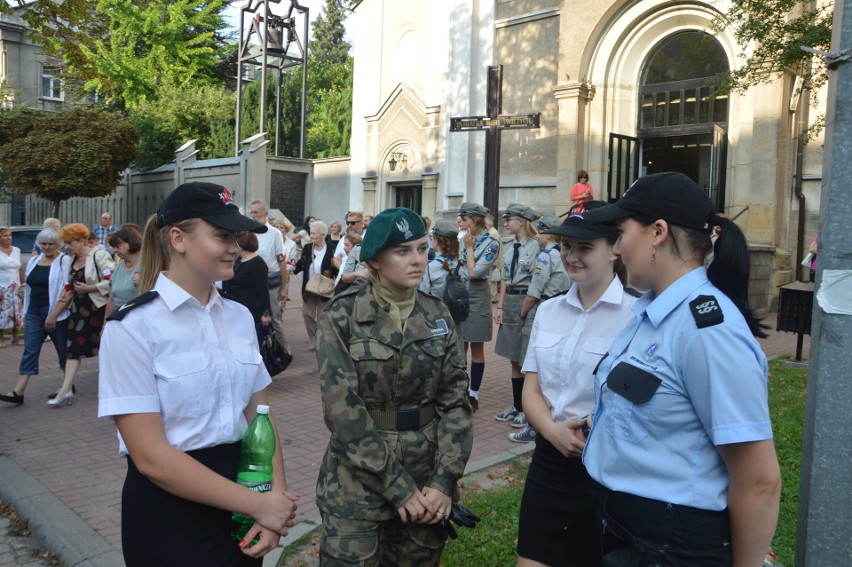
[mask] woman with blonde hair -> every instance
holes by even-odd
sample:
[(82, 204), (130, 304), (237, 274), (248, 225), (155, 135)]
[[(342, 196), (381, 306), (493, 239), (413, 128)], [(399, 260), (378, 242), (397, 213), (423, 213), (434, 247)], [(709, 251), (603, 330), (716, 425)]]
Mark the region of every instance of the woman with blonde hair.
[[(118, 430), (119, 454), (127, 459), (127, 474), (122, 493), (122, 550), (127, 567), (162, 565), (258, 566), (294, 523), (297, 496), (287, 492), (284, 466), (277, 432), (270, 491), (258, 493), (236, 482), (243, 436), (259, 405), (269, 405), (266, 387), (272, 382), (260, 356), (252, 316), (246, 307), (220, 296), (213, 283), (231, 278), (238, 252), (237, 231), (264, 232), (267, 227), (241, 214), (227, 189), (208, 183), (190, 183), (179, 186), (167, 197), (147, 223), (143, 238), (142, 294), (114, 313), (105, 327), (99, 381), (100, 388), (98, 418), (113, 420)], [(230, 535), (231, 515), (236, 512), (256, 520), (243, 539), (235, 542)]]

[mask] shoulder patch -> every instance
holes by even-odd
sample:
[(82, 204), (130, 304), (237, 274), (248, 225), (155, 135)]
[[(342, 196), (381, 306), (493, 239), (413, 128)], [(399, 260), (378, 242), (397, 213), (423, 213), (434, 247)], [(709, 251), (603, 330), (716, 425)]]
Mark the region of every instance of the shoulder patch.
[(159, 296), (159, 293), (155, 290), (151, 290), (129, 301), (114, 311), (107, 319), (109, 322), (114, 320), (118, 321), (122, 320), (125, 315), (133, 309), (139, 306), (149, 302)]
[(714, 296), (701, 295), (689, 303), (691, 311), (698, 328), (703, 328), (718, 325), (724, 321), (723, 313), (719, 304)]

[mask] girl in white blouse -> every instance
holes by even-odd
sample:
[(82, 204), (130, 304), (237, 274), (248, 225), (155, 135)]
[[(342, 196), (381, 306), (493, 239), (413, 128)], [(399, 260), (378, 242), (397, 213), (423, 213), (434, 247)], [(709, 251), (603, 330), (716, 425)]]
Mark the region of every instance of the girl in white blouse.
[[(122, 494), (122, 548), (127, 567), (158, 565), (260, 566), (264, 555), (276, 547), (280, 538), (294, 523), (297, 496), (287, 492), (281, 448), (274, 454), (272, 486), (268, 492), (258, 493), (235, 483), (241, 449), (241, 440), (259, 404), (269, 405), (265, 389), (271, 381), (259, 354), (253, 319), (247, 308), (218, 294), (213, 282), (233, 278), (233, 265), (239, 251), (235, 231), (265, 232), (266, 226), (242, 216), (227, 189), (207, 183), (188, 183), (177, 187), (149, 220), (144, 233), (140, 295), (115, 311), (105, 327), (101, 346), (98, 417), (114, 420), (119, 432), (119, 454), (127, 457), (128, 471)], [(229, 531), (232, 511), (252, 517), (256, 522), (240, 543), (232, 540)]]
[[(520, 566), (561, 565), (593, 567), (601, 563), (592, 489), (594, 485), (580, 459), (585, 443), (582, 418), (592, 411), (594, 403), (594, 369), (621, 329), (632, 317), (631, 308), (637, 298), (625, 289), (616, 272), (620, 262), (612, 251), (619, 234), (614, 227), (587, 222), (579, 215), (572, 215), (558, 227), (543, 232), (561, 236), (561, 260), (573, 284), (567, 294), (555, 297), (540, 305), (534, 322), (529, 346), (522, 370), (525, 374), (523, 405), (529, 422), (536, 432), (536, 447), (527, 478), (521, 505), (517, 548)], [(585, 204), (587, 209), (605, 206), (604, 202), (590, 201)]]

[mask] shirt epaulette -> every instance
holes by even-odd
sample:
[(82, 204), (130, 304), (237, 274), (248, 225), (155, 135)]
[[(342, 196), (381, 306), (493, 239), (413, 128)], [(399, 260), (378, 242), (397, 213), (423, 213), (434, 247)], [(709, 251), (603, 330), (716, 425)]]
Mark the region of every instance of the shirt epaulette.
[(159, 293), (155, 290), (151, 290), (129, 301), (113, 311), (107, 319), (109, 321), (121, 321), (126, 314), (134, 308), (149, 302), (158, 297)]
[(703, 328), (721, 324), (724, 320), (722, 309), (714, 296), (702, 295), (697, 297), (689, 303), (692, 314), (698, 328)]

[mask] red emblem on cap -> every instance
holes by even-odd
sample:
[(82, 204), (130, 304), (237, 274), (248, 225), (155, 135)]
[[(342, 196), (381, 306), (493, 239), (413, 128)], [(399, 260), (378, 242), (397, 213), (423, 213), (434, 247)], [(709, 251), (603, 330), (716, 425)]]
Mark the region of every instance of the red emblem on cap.
[(220, 200), (226, 205), (236, 205), (232, 197), (232, 196), (227, 188), (223, 187), (221, 192), (219, 194)]

